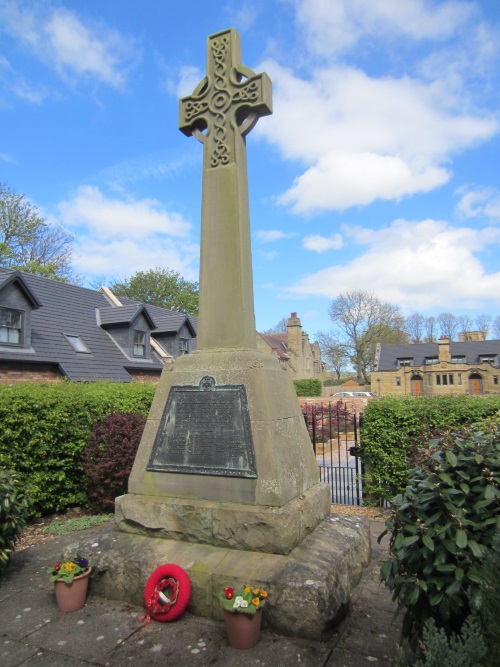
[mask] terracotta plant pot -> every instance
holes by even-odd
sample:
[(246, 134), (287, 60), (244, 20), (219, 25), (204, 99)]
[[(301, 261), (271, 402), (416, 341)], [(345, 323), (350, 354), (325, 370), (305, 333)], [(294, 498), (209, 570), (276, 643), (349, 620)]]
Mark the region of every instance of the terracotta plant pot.
[(223, 610), (228, 642), (233, 647), (237, 649), (246, 649), (254, 647), (259, 641), (262, 615), (262, 610), (258, 609), (254, 615)]
[(65, 583), (63, 579), (56, 580), (54, 584), (57, 603), (61, 611), (66, 612), (71, 612), (79, 610), (85, 605), (91, 567), (87, 572), (74, 578), (73, 582), (70, 584)]

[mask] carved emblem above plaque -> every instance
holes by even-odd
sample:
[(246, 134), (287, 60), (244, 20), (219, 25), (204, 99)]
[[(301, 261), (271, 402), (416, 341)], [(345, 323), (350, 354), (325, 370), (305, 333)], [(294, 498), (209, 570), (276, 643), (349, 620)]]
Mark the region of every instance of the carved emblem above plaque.
[(256, 478), (257, 474), (245, 385), (218, 385), (212, 376), (204, 376), (198, 386), (172, 386), (169, 395), (155, 440), (147, 469), (151, 471), (162, 472)]

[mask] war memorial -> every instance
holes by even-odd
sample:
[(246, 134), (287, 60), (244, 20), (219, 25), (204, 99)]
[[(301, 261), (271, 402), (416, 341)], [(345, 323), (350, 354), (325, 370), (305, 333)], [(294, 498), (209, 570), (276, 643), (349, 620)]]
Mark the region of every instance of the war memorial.
[[(249, 581), (268, 590), (270, 601), (265, 610), (264, 625), (283, 634), (323, 640), (347, 611), (350, 595), (370, 557), (369, 525), (361, 519), (330, 514), (330, 487), (319, 482), (318, 466), (299, 407), (290, 373), (275, 357), (256, 350), (246, 149), (246, 137), (260, 118), (272, 113), (272, 85), (266, 73), (257, 74), (241, 64), (239, 37), (234, 28), (209, 36), (207, 43), (207, 74), (192, 94), (179, 102), (179, 128), (187, 137), (195, 136), (203, 145), (203, 167), (198, 348), (193, 354), (183, 355), (163, 371), (129, 480), (128, 493), (116, 500), (116, 530), (102, 537), (95, 555), (96, 571), (92, 591), (106, 597), (142, 605), (145, 582), (157, 566), (174, 562), (188, 573), (192, 589), (189, 611), (200, 616), (223, 618), (216, 595), (224, 586)], [(92, 544), (78, 546), (88, 552)]]

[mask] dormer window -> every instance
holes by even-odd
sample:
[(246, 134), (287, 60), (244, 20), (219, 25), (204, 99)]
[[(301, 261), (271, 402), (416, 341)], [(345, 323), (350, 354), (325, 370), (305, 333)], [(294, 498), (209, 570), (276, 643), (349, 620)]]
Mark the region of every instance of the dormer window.
[(0, 343), (15, 345), (22, 345), (23, 341), (22, 331), (23, 331), (23, 319), (24, 312), (4, 307), (0, 307)]
[(134, 330), (133, 347), (133, 352), (134, 356), (145, 357), (146, 353), (146, 332), (137, 330)]
[(398, 366), (399, 368), (404, 367), (408, 367), (412, 365), (413, 359), (414, 358), (400, 358), (402, 359), (398, 359)]
[(452, 356), (451, 361), (452, 363), (457, 364), (465, 364), (466, 362), (466, 357), (464, 356)]
[(188, 339), (180, 338), (179, 341), (179, 354), (181, 355), (190, 353), (189, 352), (189, 341)]
[(439, 363), (439, 359), (436, 357), (427, 357), (425, 360), (426, 365), (432, 365), (437, 364)]
[(480, 355), (480, 363), (486, 363), (495, 364), (496, 362), (496, 355)]

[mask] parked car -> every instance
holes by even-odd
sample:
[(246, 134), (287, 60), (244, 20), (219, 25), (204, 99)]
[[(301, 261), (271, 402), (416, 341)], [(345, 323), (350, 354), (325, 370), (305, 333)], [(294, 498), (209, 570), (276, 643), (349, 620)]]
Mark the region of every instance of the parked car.
[(338, 392), (340, 393), (335, 393), (332, 398), (342, 398), (351, 397), (349, 398), (355, 397), (355, 393), (351, 392)]
[(353, 395), (356, 397), (372, 397), (375, 395), (371, 392), (353, 392)]

